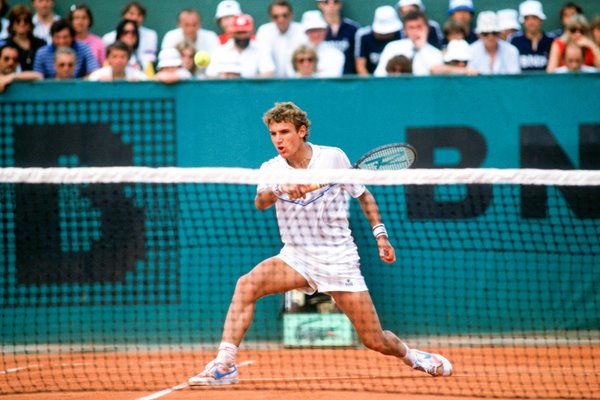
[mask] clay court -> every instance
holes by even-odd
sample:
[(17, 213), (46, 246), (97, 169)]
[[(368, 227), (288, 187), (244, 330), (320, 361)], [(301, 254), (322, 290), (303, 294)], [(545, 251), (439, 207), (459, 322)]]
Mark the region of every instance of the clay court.
[(434, 378), (401, 365), (397, 360), (362, 349), (291, 349), (244, 351), (239, 355), (240, 384), (218, 388), (188, 387), (184, 383), (189, 376), (201, 368), (202, 364), (213, 353), (171, 352), (141, 353), (70, 353), (43, 355), (37, 354), (5, 355), (3, 362), (5, 369), (0, 375), (2, 398), (7, 400), (76, 399), (116, 400), (135, 399), (249, 399), (285, 399), (326, 398), (330, 400), (355, 399), (370, 400), (454, 398), (491, 398), (600, 399), (600, 375), (595, 367), (589, 364), (590, 355), (600, 353), (600, 346), (457, 347), (430, 349), (445, 354), (454, 362), (454, 376), (447, 378)]

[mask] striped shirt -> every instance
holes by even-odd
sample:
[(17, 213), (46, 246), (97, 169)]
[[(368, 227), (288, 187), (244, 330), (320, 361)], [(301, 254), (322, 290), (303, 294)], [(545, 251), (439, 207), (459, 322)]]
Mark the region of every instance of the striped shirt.
[[(74, 73), (74, 78), (82, 78), (100, 67), (100, 66), (91, 49), (87, 44), (78, 41), (74, 41), (71, 47), (76, 52), (76, 65)], [(42, 74), (46, 79), (55, 77), (56, 73), (54, 63), (56, 47), (53, 44), (42, 47), (37, 51), (34, 62), (33, 70)]]

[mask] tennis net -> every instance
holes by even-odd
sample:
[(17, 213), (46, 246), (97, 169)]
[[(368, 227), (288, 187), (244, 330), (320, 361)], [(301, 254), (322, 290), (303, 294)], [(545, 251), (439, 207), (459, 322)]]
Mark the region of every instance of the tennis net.
[[(291, 292), (258, 300), (254, 321), (243, 342), (237, 359), (241, 383), (222, 390), (345, 390), (483, 397), (559, 398), (600, 398), (600, 326), (600, 171), (470, 169), (385, 171), (338, 170), (269, 172), (228, 168), (157, 168), (122, 167), (116, 168), (0, 168), (0, 230), (2, 237), (0, 286), (2, 349), (0, 394), (105, 390), (159, 390), (184, 382), (215, 356), (224, 321), (237, 280), (260, 261), (278, 253), (282, 245), (274, 210), (258, 211), (254, 208), (255, 185), (281, 182), (332, 184), (308, 196), (326, 198), (328, 188), (354, 183), (365, 183), (377, 201), (398, 259), (392, 266), (380, 261), (375, 239), (357, 201), (350, 201), (347, 211), (361, 260), (361, 268), (384, 329), (392, 330), (411, 347), (442, 354), (454, 363), (454, 376), (437, 380), (362, 346), (348, 320), (327, 297)], [(298, 221), (298, 236), (314, 243), (316, 238), (304, 233), (307, 221)]]

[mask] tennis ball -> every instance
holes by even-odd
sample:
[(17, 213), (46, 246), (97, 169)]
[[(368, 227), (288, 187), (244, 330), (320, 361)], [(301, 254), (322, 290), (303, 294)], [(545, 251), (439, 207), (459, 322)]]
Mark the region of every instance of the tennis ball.
[(194, 57), (194, 60), (195, 64), (199, 67), (206, 67), (210, 62), (210, 56), (208, 52), (204, 51), (197, 51)]

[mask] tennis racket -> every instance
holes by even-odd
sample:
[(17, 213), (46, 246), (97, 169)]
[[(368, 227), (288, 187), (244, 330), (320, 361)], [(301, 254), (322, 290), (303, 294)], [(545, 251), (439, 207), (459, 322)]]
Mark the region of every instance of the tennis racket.
[(415, 163), (417, 159), (417, 151), (411, 146), (406, 144), (396, 143), (378, 147), (366, 153), (354, 164), (353, 168), (369, 170), (399, 170), (411, 168)]
[[(362, 156), (353, 166), (354, 169), (375, 170), (399, 170), (411, 168), (415, 163), (417, 159), (417, 152), (412, 146), (400, 143), (394, 143), (381, 146), (373, 149)], [(312, 192), (325, 187), (332, 186), (332, 184), (311, 184), (306, 193)], [(285, 200), (290, 199), (283, 196), (281, 199)]]

